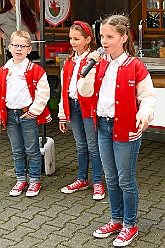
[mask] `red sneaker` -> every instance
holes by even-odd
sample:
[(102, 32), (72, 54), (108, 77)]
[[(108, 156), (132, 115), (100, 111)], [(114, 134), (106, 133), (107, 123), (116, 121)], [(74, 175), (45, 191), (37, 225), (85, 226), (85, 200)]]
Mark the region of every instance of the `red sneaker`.
[(120, 223), (116, 223), (110, 222), (108, 223), (102, 227), (94, 231), (93, 236), (99, 238), (105, 238), (109, 236), (113, 233), (115, 233), (119, 231), (123, 228), (123, 225)]
[(10, 192), (10, 194), (9, 192), (10, 196), (19, 196), (23, 191), (24, 190), (26, 189), (28, 185), (27, 182), (17, 182)]
[(34, 196), (38, 195), (41, 187), (41, 183), (30, 183), (30, 184), (26, 193), (26, 196)]
[(120, 247), (129, 245), (132, 241), (138, 234), (138, 227), (136, 226), (132, 228), (122, 228), (122, 229), (117, 237), (113, 242), (113, 245), (116, 246)]
[(76, 180), (75, 182), (61, 189), (61, 192), (64, 193), (72, 193), (80, 190), (84, 190), (88, 188), (89, 186), (89, 185), (88, 181), (80, 180)]
[(93, 195), (93, 199), (96, 200), (100, 200), (104, 198), (105, 197), (104, 188), (103, 184), (101, 182), (98, 184), (93, 184), (94, 194)]

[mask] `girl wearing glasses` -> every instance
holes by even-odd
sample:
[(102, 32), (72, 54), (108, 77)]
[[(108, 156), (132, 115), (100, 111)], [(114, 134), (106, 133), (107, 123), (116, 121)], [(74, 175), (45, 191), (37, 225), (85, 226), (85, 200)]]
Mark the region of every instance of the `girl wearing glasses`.
[[(27, 31), (29, 34), (32, 40), (37, 42), (32, 44), (32, 51), (26, 56), (30, 59), (35, 59), (39, 57), (38, 50), (38, 45), (37, 40), (40, 40), (40, 26), (39, 21), (34, 11), (28, 7), (25, 0), (21, 0), (20, 2), (21, 18), (21, 29)], [(0, 13), (0, 37), (6, 40), (6, 46), (7, 56), (9, 60), (12, 56), (8, 48), (8, 47), (10, 40), (11, 35), (16, 29), (16, 1), (14, 0), (7, 0), (5, 1), (5, 5), (4, 7)]]

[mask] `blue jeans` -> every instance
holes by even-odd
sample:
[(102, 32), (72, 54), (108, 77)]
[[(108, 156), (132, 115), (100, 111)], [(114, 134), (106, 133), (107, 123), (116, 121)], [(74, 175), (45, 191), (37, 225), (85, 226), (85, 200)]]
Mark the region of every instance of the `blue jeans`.
[(138, 191), (135, 174), (136, 174), (136, 164), (140, 146), (141, 142), (141, 137), (137, 140), (129, 142), (123, 142), (113, 141), (112, 137), (114, 124), (113, 119), (108, 120), (104, 117), (100, 117), (98, 124), (98, 139), (101, 158), (104, 170), (107, 187), (110, 200), (111, 211), (112, 219), (123, 219), (124, 223), (126, 224), (134, 225), (136, 221), (137, 212), (138, 208)]
[(38, 182), (40, 178), (41, 172), (41, 165), (42, 161), (41, 156), (39, 144), (39, 129), (37, 124), (36, 123), (36, 119), (30, 119), (26, 118), (20, 119), (20, 117), (23, 113), (23, 111), (18, 109), (15, 113), (13, 110), (8, 110), (7, 132), (9, 137), (12, 148), (12, 150), (14, 158), (15, 170), (17, 178), (17, 181), (26, 181), (27, 169), (27, 157), (29, 161), (29, 170), (30, 182)]
[(81, 109), (78, 100), (76, 100), (70, 99), (71, 124), (74, 138), (76, 142), (76, 144), (78, 155), (78, 161), (79, 165), (78, 172), (78, 179), (81, 180), (88, 180), (89, 157), (89, 153), (90, 155), (92, 167), (92, 181), (95, 185), (95, 183), (99, 183), (103, 180), (101, 179), (102, 175), (102, 165), (99, 152), (98, 143), (98, 134), (96, 131), (95, 132), (93, 119), (91, 117), (83, 119)]

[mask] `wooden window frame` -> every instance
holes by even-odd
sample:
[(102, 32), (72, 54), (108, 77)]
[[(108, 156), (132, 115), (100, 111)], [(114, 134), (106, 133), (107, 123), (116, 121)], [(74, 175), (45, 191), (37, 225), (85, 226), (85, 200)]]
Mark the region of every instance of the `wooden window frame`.
[(146, 38), (161, 38), (165, 37), (165, 28), (162, 28), (162, 15), (163, 11), (165, 14), (165, 9), (162, 9), (162, 6), (163, 0), (159, 0), (159, 9), (147, 9), (147, 0), (142, 0), (142, 19), (146, 20), (147, 18), (147, 12), (158, 12), (160, 13), (159, 18), (160, 18), (159, 20), (160, 24), (160, 28), (147, 28), (147, 27), (144, 23), (143, 26), (143, 37)]

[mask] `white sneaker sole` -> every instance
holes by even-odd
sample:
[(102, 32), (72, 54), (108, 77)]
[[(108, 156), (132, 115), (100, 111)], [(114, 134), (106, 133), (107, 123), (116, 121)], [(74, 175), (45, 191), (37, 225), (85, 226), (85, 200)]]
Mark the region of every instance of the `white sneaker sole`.
[(105, 193), (102, 195), (99, 194), (93, 195), (93, 200), (100, 200), (105, 198)]
[(77, 191), (84, 190), (89, 188), (89, 185), (78, 189), (70, 190), (67, 189), (67, 187), (62, 188), (61, 191), (63, 193), (73, 193)]
[(28, 192), (27, 190), (26, 195), (28, 197), (38, 196), (37, 195), (39, 194), (41, 187), (40, 185), (40, 189), (38, 191), (34, 192)]
[(34, 193), (33, 191), (33, 193), (31, 192), (26, 192), (26, 196), (28, 197), (32, 197), (38, 195), (40, 191), (40, 190)]
[(18, 191), (20, 192), (13, 190), (12, 190), (9, 192), (10, 196), (17, 196), (22, 195), (20, 194), (24, 191)]
[(113, 232), (105, 233), (98, 233), (96, 229), (96, 231), (94, 231), (93, 236), (97, 238), (106, 238), (110, 236), (112, 234), (119, 233), (121, 229), (119, 229)]
[(24, 190), (25, 191), (28, 187), (28, 184), (23, 190), (18, 192), (19, 191), (13, 190), (12, 190), (9, 192), (10, 196), (18, 196), (22, 194)]
[(108, 233), (104, 234), (102, 233), (98, 233), (95, 231), (94, 230), (93, 236), (97, 238), (105, 238), (109, 237), (112, 233)]
[(113, 246), (118, 247), (123, 247), (128, 245), (132, 242), (135, 237), (137, 237), (138, 233), (138, 232), (129, 240), (124, 242), (120, 242), (119, 240), (119, 242), (115, 240), (113, 242)]

